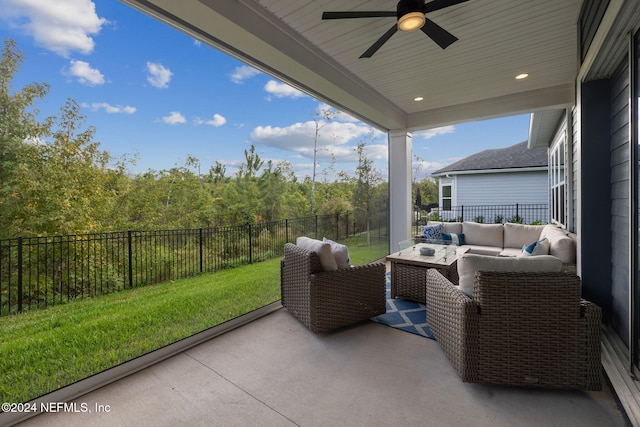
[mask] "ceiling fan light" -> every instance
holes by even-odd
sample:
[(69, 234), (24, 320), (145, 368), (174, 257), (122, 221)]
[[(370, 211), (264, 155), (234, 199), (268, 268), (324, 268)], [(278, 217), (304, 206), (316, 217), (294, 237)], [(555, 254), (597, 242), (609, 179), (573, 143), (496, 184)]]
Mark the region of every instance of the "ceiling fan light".
[(409, 32), (415, 31), (421, 28), (425, 23), (425, 14), (421, 12), (409, 12), (398, 19), (397, 27), (400, 31)]

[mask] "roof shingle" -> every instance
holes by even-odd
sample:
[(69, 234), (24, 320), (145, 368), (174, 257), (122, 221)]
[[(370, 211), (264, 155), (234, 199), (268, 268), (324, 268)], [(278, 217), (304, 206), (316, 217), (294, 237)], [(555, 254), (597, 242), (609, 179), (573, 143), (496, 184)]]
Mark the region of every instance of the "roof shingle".
[(527, 141), (525, 141), (509, 147), (498, 149), (488, 149), (464, 158), (432, 173), (432, 175), (439, 175), (444, 173), (477, 170), (506, 169), (515, 168), (543, 167), (548, 166), (548, 156), (546, 147), (529, 149), (527, 146)]

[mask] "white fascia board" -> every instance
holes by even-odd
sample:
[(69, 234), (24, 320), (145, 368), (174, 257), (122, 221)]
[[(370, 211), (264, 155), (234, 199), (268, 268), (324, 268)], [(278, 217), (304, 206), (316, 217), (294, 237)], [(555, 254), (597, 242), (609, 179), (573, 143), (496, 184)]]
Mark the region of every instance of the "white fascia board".
[(469, 103), (444, 107), (415, 113), (408, 115), (408, 129), (413, 130), (429, 129), (436, 127), (460, 124), (467, 122), (524, 114), (551, 109), (562, 109), (575, 104), (575, 81), (563, 85), (511, 94)]
[(529, 172), (533, 172), (548, 171), (548, 166), (538, 167), (516, 168), (494, 169), (475, 170), (459, 171), (451, 171), (435, 174), (431, 174), (432, 177), (441, 177), (446, 176), (465, 175), (488, 174), (506, 173)]

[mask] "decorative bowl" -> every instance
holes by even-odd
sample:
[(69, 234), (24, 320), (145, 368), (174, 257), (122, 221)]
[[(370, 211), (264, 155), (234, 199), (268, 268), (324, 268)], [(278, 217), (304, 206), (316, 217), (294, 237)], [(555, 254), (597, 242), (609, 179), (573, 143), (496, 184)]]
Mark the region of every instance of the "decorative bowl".
[(427, 247), (421, 247), (420, 250), (420, 254), (424, 256), (433, 256), (435, 253), (435, 249)]

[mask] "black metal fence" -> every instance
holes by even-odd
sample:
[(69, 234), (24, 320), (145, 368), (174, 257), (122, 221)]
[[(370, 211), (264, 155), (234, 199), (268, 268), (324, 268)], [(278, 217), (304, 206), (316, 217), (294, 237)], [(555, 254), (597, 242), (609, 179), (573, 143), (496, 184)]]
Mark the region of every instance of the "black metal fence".
[(236, 226), (178, 230), (132, 231), (41, 237), (22, 237), (0, 240), (0, 316), (63, 303), (75, 298), (89, 297), (196, 275), (282, 256), (284, 244), (302, 236), (340, 240), (356, 234), (354, 217), (343, 213)]
[(435, 209), (428, 213), (415, 212), (414, 218), (416, 219), (416, 231), (419, 232), (419, 225), (425, 225), (429, 221), (470, 221), (482, 223), (507, 223), (505, 222), (530, 224), (534, 223), (541, 224), (545, 224), (550, 222), (550, 212), (547, 204), (509, 204), (505, 205), (492, 205), (452, 206), (449, 210)]

